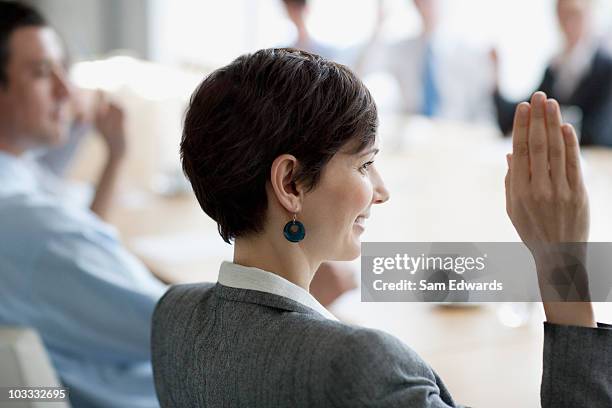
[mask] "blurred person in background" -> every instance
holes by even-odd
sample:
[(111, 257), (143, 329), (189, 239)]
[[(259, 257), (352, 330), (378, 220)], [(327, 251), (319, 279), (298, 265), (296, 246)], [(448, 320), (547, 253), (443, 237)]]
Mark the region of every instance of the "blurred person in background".
[[(563, 49), (552, 59), (545, 72), (544, 77), (538, 89), (558, 100), (564, 109), (571, 107), (579, 108), (579, 117), (575, 119), (581, 138), (581, 145), (599, 145), (612, 146), (612, 59), (604, 49), (604, 45), (594, 31), (594, 0), (557, 0), (556, 8), (558, 21), (564, 40)], [(496, 75), (496, 85), (494, 97), (499, 127), (505, 135), (510, 133), (512, 126), (513, 114), (517, 103), (504, 98), (499, 89), (499, 75)], [(492, 59), (497, 68), (497, 54), (493, 52)]]
[(320, 55), (326, 58), (333, 59), (337, 57), (338, 51), (332, 47), (322, 44), (314, 39), (312, 37), (307, 29), (306, 20), (309, 10), (308, 0), (282, 0), (284, 6), (288, 17), (296, 29), (296, 40), (290, 47)]
[(109, 104), (97, 111), (95, 123), (107, 145), (108, 159), (91, 208), (77, 203), (66, 194), (65, 182), (33, 159), (35, 152), (65, 142), (71, 120), (69, 108), (71, 89), (65, 70), (65, 53), (58, 35), (36, 10), (16, 2), (0, 1), (0, 226), (0, 325), (31, 327), (38, 331), (62, 383), (69, 388), (71, 404), (75, 407), (158, 407), (154, 391), (150, 359), (150, 321), (155, 303), (167, 289), (122, 244), (115, 230), (100, 218), (106, 214), (121, 161), (125, 153), (125, 138), (122, 112)]
[(383, 44), (378, 40), (385, 18), (382, 10), (383, 2), (379, 1), (379, 16), (372, 40), (355, 64), (355, 69), (362, 77), (376, 71), (385, 71), (391, 74), (397, 81), (402, 99), (402, 110), (406, 113), (461, 121), (494, 123), (494, 108), (488, 96), (493, 88), (493, 70), (486, 54), (470, 48), (444, 35), (440, 26), (441, 20), (439, 0), (410, 0), (414, 5), (422, 23), (421, 31), (416, 37), (404, 39), (392, 44)]

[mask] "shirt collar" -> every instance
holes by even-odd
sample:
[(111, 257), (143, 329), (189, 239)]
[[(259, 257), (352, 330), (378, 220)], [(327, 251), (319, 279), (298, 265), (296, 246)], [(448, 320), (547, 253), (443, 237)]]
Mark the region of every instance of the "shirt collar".
[(318, 302), (308, 291), (276, 274), (252, 267), (248, 267), (229, 262), (223, 262), (220, 268), (218, 282), (225, 286), (241, 289), (253, 290), (272, 294), (293, 300), (309, 308), (314, 310), (328, 319), (337, 321), (337, 318)]

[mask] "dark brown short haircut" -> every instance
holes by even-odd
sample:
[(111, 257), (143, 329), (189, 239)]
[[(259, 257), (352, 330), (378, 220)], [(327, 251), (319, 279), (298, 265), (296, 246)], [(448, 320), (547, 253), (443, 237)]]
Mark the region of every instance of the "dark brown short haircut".
[(265, 49), (252, 54), (241, 56), (230, 64), (215, 71), (203, 81), (193, 94), (186, 115), (181, 145), (181, 155), (183, 169), (191, 184), (202, 209), (217, 222), (219, 232), (225, 241), (263, 230), (267, 205), (266, 184), (269, 180), (272, 162), (282, 154), (293, 154), (298, 161), (298, 171), (293, 181), (304, 185), (307, 190), (314, 188), (319, 180), (323, 168), (338, 151), (345, 146), (357, 153), (374, 143), (378, 123), (376, 106), (370, 93), (360, 80), (346, 67), (310, 53), (293, 49)]

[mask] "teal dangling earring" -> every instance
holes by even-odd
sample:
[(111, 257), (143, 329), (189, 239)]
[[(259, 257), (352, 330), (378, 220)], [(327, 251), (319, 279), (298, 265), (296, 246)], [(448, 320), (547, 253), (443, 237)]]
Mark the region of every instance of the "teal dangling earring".
[(305, 237), (305, 229), (304, 225), (300, 222), (296, 220), (296, 215), (294, 212), (293, 220), (288, 222), (285, 226), (283, 232), (286, 239), (291, 242), (296, 243), (302, 241)]

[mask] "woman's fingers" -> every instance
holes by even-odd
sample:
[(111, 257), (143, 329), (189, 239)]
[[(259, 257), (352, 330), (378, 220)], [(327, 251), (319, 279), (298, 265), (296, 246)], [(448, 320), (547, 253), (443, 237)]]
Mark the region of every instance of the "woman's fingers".
[(550, 186), (549, 164), (548, 155), (548, 140), (546, 124), (546, 95), (541, 92), (536, 92), (533, 96), (531, 102), (531, 114), (529, 126), (529, 133), (528, 142), (532, 185), (537, 189), (545, 189)]
[(583, 182), (580, 164), (580, 156), (578, 139), (574, 129), (571, 125), (565, 124), (562, 128), (563, 137), (565, 142), (566, 160), (566, 168), (567, 178), (569, 185), (572, 190), (577, 190), (581, 188)]
[(513, 151), (512, 155), (513, 159), (510, 167), (512, 174), (512, 181), (513, 185), (520, 185), (525, 186), (529, 184), (530, 175), (529, 164), (529, 127), (531, 108), (529, 103), (524, 102), (518, 105), (515, 115), (513, 131)]
[(562, 122), (559, 104), (555, 100), (551, 99), (546, 102), (546, 123), (548, 131), (548, 153), (551, 179), (554, 187), (558, 191), (568, 188), (566, 169), (566, 160), (565, 143), (562, 131)]

